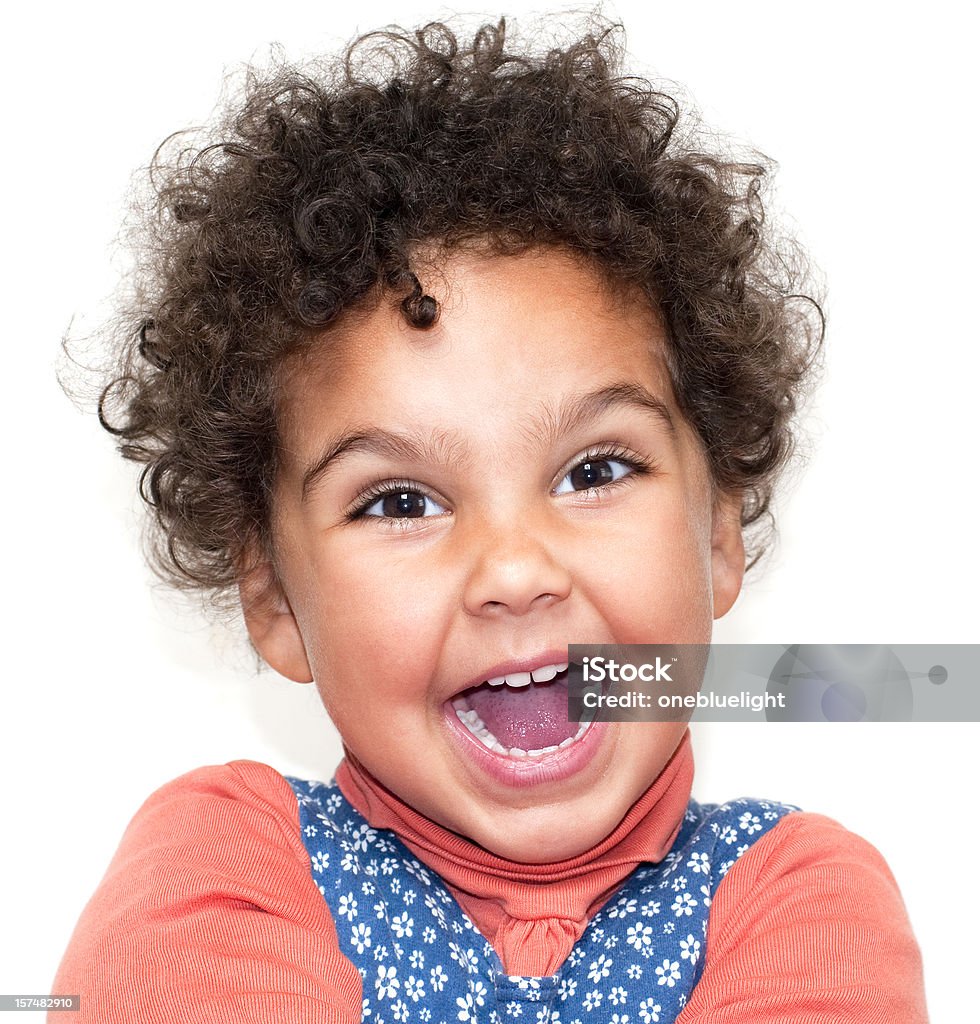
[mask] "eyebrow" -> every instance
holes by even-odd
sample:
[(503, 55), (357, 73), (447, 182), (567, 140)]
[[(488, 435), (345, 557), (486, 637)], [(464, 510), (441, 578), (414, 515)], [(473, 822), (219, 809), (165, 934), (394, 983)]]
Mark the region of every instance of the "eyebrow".
[[(468, 457), (468, 447), (463, 439), (451, 431), (434, 432), (428, 438), (371, 427), (356, 427), (328, 443), (318, 459), (305, 471), (302, 483), (302, 500), (306, 500), (313, 487), (344, 458), (357, 453), (373, 454), (416, 463), (450, 463)], [(551, 443), (611, 409), (619, 407), (637, 408), (652, 413), (673, 436), (677, 432), (667, 405), (638, 382), (621, 380), (578, 396), (572, 396), (561, 401), (556, 408), (545, 405), (535, 413), (531, 413), (521, 432), (529, 441)]]

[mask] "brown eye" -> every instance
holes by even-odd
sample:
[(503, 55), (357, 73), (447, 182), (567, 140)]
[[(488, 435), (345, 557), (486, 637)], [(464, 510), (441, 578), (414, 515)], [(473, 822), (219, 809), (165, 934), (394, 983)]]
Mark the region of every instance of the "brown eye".
[(594, 456), (588, 456), (567, 472), (553, 493), (558, 494), (594, 489), (608, 485), (633, 474), (646, 472), (644, 468), (634, 460), (624, 457), (614, 457), (610, 454), (598, 454)]
[(396, 489), (383, 492), (363, 506), (358, 516), (400, 520), (409, 519), (416, 519), (439, 514), (446, 511), (438, 503), (420, 491), (408, 489)]
[(569, 476), (574, 490), (586, 489), (610, 482), (615, 478), (613, 471), (608, 460), (600, 459), (581, 463), (570, 472)]
[(381, 500), (382, 515), (394, 518), (411, 518), (422, 517), (425, 512), (426, 497), (418, 492), (403, 491), (390, 493)]

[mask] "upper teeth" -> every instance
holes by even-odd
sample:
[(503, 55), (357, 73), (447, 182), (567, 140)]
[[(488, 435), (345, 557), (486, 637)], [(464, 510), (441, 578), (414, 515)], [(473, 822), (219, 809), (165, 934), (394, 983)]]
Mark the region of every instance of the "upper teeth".
[(568, 668), (567, 662), (542, 666), (529, 672), (520, 672), (494, 678), (487, 680), (488, 685), (494, 687), (504, 685), (515, 688), (521, 688), (530, 684), (532, 679), (536, 682), (542, 682), (549, 681)]

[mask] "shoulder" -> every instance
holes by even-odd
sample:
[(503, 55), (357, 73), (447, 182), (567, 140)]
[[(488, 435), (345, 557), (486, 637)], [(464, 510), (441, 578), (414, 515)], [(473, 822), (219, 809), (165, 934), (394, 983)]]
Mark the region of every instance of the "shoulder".
[[(723, 1021), (750, 1018), (767, 1021), (804, 1020), (819, 1007), (832, 1008), (837, 1021), (918, 1022), (926, 1020), (920, 955), (898, 886), (882, 855), (872, 844), (825, 815), (793, 810), (785, 815), (737, 860), (718, 887), (710, 910), (704, 972), (683, 1020)], [(763, 976), (767, 979), (763, 990), (753, 980)], [(721, 1005), (731, 1008), (730, 1016), (721, 1012)]]
[(202, 766), (179, 776), (162, 785), (151, 794), (138, 809), (124, 835), (124, 847), (136, 834), (143, 842), (160, 840), (168, 845), (173, 844), (176, 836), (197, 834), (233, 823), (239, 828), (246, 827), (246, 835), (264, 833), (270, 836), (279, 833), (287, 846), (293, 846), (298, 818), (296, 799), (289, 784), (281, 774), (268, 765), (249, 760), (237, 760), (223, 764)]
[[(143, 1019), (150, 1022), (195, 1020), (206, 1005), (214, 1010), (213, 1021), (235, 1020), (244, 1005), (254, 1009), (278, 991), (296, 1019), (340, 1019), (323, 1014), (327, 1006), (346, 1015), (361, 986), (355, 970), (339, 953), (333, 922), (310, 873), (309, 860), (300, 835), (297, 801), (287, 780), (271, 767), (251, 760), (197, 768), (162, 785), (144, 801), (129, 824), (102, 881), (82, 913), (55, 979), (59, 990), (80, 992), (89, 1014), (81, 1020)], [(324, 967), (323, 973), (310, 974), (314, 962)]]
[(873, 845), (835, 820), (820, 814), (796, 810), (780, 818), (771, 830), (758, 841), (726, 878), (726, 889), (743, 891), (784, 884), (789, 880), (795, 885), (808, 881), (825, 887), (829, 885), (856, 898), (861, 893), (886, 893), (901, 902), (896, 882), (882, 855)]

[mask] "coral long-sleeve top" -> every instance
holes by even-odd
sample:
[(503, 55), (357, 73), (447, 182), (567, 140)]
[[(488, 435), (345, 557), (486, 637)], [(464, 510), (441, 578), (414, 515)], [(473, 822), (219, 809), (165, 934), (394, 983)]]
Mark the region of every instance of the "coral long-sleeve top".
[[(145, 1024), (350, 1024), (361, 1019), (361, 976), (340, 951), (329, 909), (311, 876), (309, 856), (300, 835), (297, 799), (285, 778), (266, 764), (245, 760), (195, 769), (152, 793), (131, 821), (106, 874), (79, 918), (51, 992), (81, 995), (81, 1011), (71, 1015), (74, 1024), (141, 1021)], [(832, 820), (817, 814), (794, 812), (785, 816), (735, 863), (720, 885), (710, 909), (704, 971), (677, 1024), (858, 1024), (919, 1024), (926, 1021), (920, 956), (899, 891), (885, 862), (873, 847)], [(615, 831), (594, 849), (562, 863), (528, 866), (505, 861), (431, 822), (400, 802), (348, 757), (336, 774), (343, 793), (374, 827), (392, 829), (419, 859), (439, 873), (478, 929), (491, 941), (509, 974), (546, 975), (560, 964), (592, 916), (638, 863), (661, 859), (675, 836), (690, 794), (693, 768), (687, 735), (669, 765)]]

